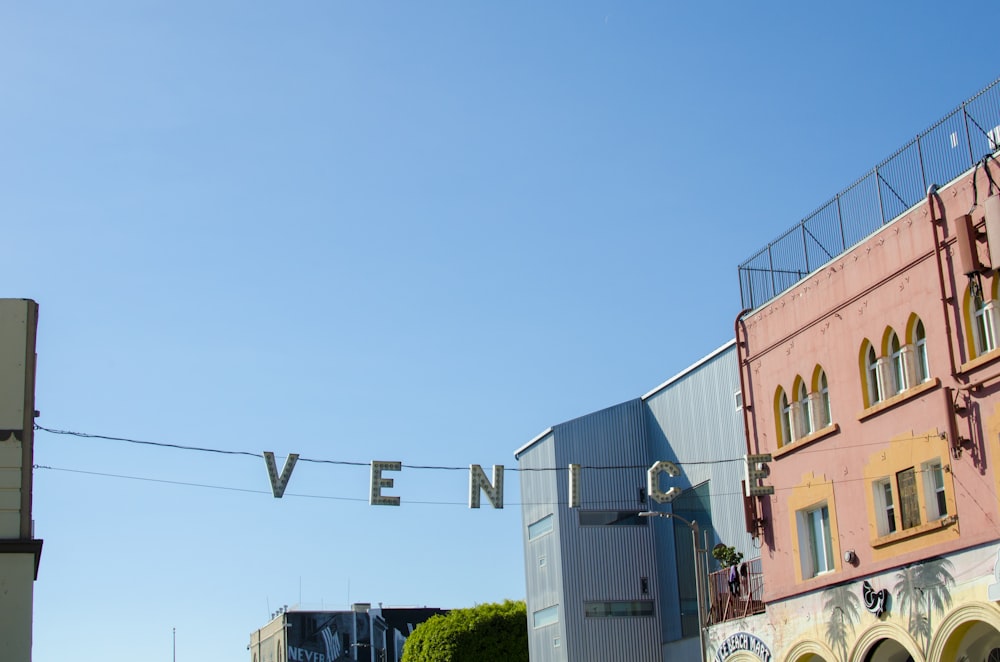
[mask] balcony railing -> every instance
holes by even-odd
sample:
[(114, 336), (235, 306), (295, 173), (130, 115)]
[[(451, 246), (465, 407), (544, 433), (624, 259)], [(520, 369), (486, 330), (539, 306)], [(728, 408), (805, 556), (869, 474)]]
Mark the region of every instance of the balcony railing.
[(709, 594), (709, 624), (715, 624), (765, 612), (765, 606), (762, 600), (764, 580), (761, 568), (760, 557), (740, 564), (737, 568), (736, 574), (737, 580), (732, 582), (729, 568), (711, 573), (708, 578)]
[(923, 199), (930, 184), (944, 185), (972, 167), (997, 147), (988, 138), (988, 133), (1000, 124), (1000, 79), (997, 79), (918, 136), (800, 222), (753, 255), (738, 267), (743, 308), (757, 308), (858, 243)]

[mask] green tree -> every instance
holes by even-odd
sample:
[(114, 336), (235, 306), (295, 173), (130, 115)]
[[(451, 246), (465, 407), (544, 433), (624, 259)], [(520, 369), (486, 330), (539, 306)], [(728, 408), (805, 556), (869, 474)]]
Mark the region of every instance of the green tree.
[(527, 616), (525, 603), (508, 600), (502, 603), (488, 603), (465, 609), (454, 610), (445, 615), (434, 616), (416, 627), (404, 644), (403, 662), (528, 662)]

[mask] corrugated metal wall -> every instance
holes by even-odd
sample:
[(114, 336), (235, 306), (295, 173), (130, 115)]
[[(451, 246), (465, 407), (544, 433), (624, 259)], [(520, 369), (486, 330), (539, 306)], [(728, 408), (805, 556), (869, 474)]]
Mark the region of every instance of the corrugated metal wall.
[[(520, 482), (522, 509), (522, 534), (524, 542), (529, 645), (530, 660), (549, 662), (568, 662), (565, 644), (562, 579), (564, 574), (560, 541), (560, 523), (566, 509), (559, 507), (560, 497), (565, 501), (566, 479), (559, 480), (561, 472), (532, 470), (556, 467), (554, 435), (550, 432), (519, 456)], [(540, 628), (533, 627), (533, 615), (536, 611), (559, 604), (558, 623)], [(528, 526), (551, 514), (553, 518), (552, 531), (529, 541)]]
[[(646, 397), (650, 450), (656, 460), (670, 460), (679, 464), (683, 474), (675, 480), (680, 487), (689, 488), (708, 482), (711, 522), (698, 522), (702, 530), (709, 529), (708, 549), (720, 542), (734, 546), (749, 559), (759, 554), (745, 530), (740, 482), (743, 477), (742, 455), (746, 452), (742, 416), (736, 405), (735, 394), (740, 390), (735, 345), (730, 343), (726, 348), (659, 390)], [(677, 607), (677, 570), (674, 562), (675, 534), (685, 536), (679, 543), (687, 546), (689, 533), (685, 526), (659, 526), (656, 533), (661, 575), (662, 598), (669, 610)], [(680, 637), (679, 622), (669, 612), (663, 638), (669, 642)]]
[[(531, 662), (605, 662), (609, 660), (661, 662), (681, 634), (674, 524), (664, 519), (645, 519), (641, 525), (580, 526), (580, 511), (592, 510), (640, 511), (650, 509), (669, 510), (668, 506), (653, 505), (645, 496), (646, 470), (657, 459), (679, 462), (684, 473), (670, 484), (686, 489), (708, 482), (711, 522), (698, 522), (711, 530), (711, 545), (720, 540), (741, 549), (748, 558), (756, 555), (744, 530), (740, 483), (743, 468), (739, 461), (744, 451), (742, 420), (733, 397), (739, 386), (734, 345), (729, 345), (646, 396), (559, 425), (518, 453), (520, 469), (558, 468), (554, 471), (522, 471), (520, 478), (524, 533)], [(584, 601), (655, 601), (655, 617), (585, 618)], [(580, 509), (568, 508), (568, 464), (582, 464)], [(532, 612), (558, 603), (559, 624), (533, 629)], [(555, 521), (552, 532), (529, 542), (526, 527), (551, 512)], [(677, 525), (680, 544), (690, 544), (690, 531)]]
[[(637, 399), (555, 426), (556, 460), (562, 467), (572, 463), (581, 464), (581, 508), (576, 511), (565, 510), (561, 535), (563, 557), (566, 630), (570, 660), (625, 660), (659, 662), (659, 612), (653, 617), (585, 618), (584, 601), (634, 601), (654, 599), (656, 594), (656, 568), (651, 525), (643, 518), (643, 526), (579, 526), (579, 511), (590, 510), (642, 511), (648, 507), (639, 497), (649, 462), (643, 406), (641, 399)], [(642, 578), (647, 578), (647, 594), (642, 594)], [(587, 467), (623, 467), (612, 469)]]

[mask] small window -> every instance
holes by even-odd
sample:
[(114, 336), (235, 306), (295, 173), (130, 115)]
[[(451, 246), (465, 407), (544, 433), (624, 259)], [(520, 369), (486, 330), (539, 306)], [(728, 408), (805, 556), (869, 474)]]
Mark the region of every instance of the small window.
[(550, 533), (553, 529), (553, 515), (549, 514), (533, 523), (528, 526), (528, 539), (533, 540), (538, 538), (545, 534)]
[(830, 401), (829, 389), (827, 377), (823, 371), (820, 371), (818, 383), (819, 387), (819, 426), (821, 429), (829, 426), (832, 422), (832, 413)]
[(901, 525), (903, 530), (920, 525), (919, 500), (915, 475), (915, 471), (912, 467), (896, 473), (897, 488), (899, 496), (899, 505)]
[(829, 513), (828, 507), (825, 503), (813, 508), (797, 512), (797, 521), (800, 546), (800, 561), (803, 579), (807, 579), (835, 569)]
[(592, 618), (648, 617), (654, 615), (654, 601), (584, 601), (585, 618)]
[(555, 637), (554, 639), (553, 637), (553, 647), (558, 649), (561, 645), (561, 640), (559, 637)]
[(922, 471), (924, 479), (924, 491), (928, 521), (938, 520), (948, 515), (943, 469), (940, 460), (935, 460), (922, 465)]
[(782, 389), (779, 395), (779, 407), (780, 427), (779, 431), (780, 437), (780, 444), (785, 445), (793, 442), (791, 420), (791, 408), (787, 396)]
[(889, 478), (883, 478), (873, 482), (873, 494), (875, 503), (877, 532), (880, 537), (888, 535), (896, 531), (896, 516), (892, 488), (892, 484)]
[(917, 382), (922, 383), (930, 380), (930, 375), (926, 344), (926, 337), (923, 322), (918, 319), (914, 332), (915, 364)]
[(648, 518), (640, 517), (638, 511), (619, 511), (597, 510), (580, 510), (578, 513), (580, 526), (648, 526)]
[(542, 556), (538, 558), (538, 565), (541, 569), (541, 567), (545, 567), (547, 563), (547, 560), (545, 556)]
[(539, 628), (549, 626), (558, 623), (558, 605), (555, 605), (533, 612), (533, 628)]
[(995, 321), (995, 302), (991, 301), (978, 301), (975, 308), (974, 317), (976, 347), (977, 355), (981, 355), (992, 351), (996, 348)]
[(809, 397), (805, 383), (800, 380), (797, 395), (797, 404), (799, 408), (799, 422), (798, 437), (807, 436), (813, 432), (813, 412), (812, 403)]
[(866, 376), (870, 401), (869, 406), (873, 405), (883, 400), (884, 398), (879, 378), (878, 363), (878, 359), (874, 347), (869, 345), (866, 357)]
[(890, 352), (890, 362), (892, 369), (892, 389), (894, 395), (907, 389), (909, 386), (907, 382), (906, 367), (904, 363), (904, 352), (898, 336), (895, 332), (891, 332), (889, 344)]
[(734, 394), (735, 410), (738, 412), (743, 409), (743, 397), (741, 391), (736, 391)]

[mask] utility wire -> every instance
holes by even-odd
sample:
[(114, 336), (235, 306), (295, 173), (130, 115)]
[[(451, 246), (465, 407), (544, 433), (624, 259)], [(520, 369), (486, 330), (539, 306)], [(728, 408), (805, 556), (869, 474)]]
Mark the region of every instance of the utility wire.
[[(145, 446), (228, 455), (246, 456), (262, 459), (265, 455), (249, 451), (228, 450), (161, 442), (134, 439), (130, 438), (48, 428), (35, 423), (34, 429), (57, 435), (71, 436), (80, 438), (110, 440)], [(309, 458), (300, 456), (297, 461), (319, 464), (346, 466), (371, 467), (371, 462)], [(677, 466), (693, 466), (714, 465), (745, 461), (740, 457), (690, 461), (672, 460)], [(890, 442), (928, 440), (939, 437), (935, 433), (909, 437), (852, 444), (852, 447), (885, 445)], [(649, 470), (649, 465), (580, 465), (581, 469), (594, 470)], [(410, 469), (452, 471), (468, 471), (468, 466), (431, 465), (403, 464), (402, 468)], [(525, 472), (569, 471), (569, 467), (504, 467), (508, 471)], [(841, 448), (815, 447), (794, 451), (798, 455), (810, 455), (818, 453), (843, 452)]]

